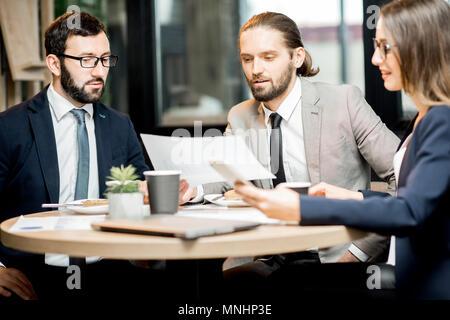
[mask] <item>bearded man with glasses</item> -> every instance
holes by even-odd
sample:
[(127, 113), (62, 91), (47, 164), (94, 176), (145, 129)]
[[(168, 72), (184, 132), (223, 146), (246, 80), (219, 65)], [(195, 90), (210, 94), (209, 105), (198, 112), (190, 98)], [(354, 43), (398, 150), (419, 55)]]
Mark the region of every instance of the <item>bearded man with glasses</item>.
[[(83, 12), (71, 12), (58, 17), (45, 32), (46, 64), (52, 75), (52, 82), (41, 92), (29, 100), (11, 108), (0, 114), (0, 222), (19, 215), (48, 210), (40, 208), (43, 203), (63, 203), (79, 199), (103, 198), (105, 190), (105, 181), (112, 166), (133, 165), (140, 176), (148, 169), (135, 131), (129, 118), (100, 103), (109, 70), (117, 64), (119, 58), (111, 53), (108, 38), (103, 24), (93, 16)], [(65, 297), (74, 295), (66, 286), (68, 265), (75, 264), (67, 256), (51, 254), (39, 255), (27, 254), (0, 245), (0, 298), (16, 295), (23, 299)], [(87, 285), (88, 291), (83, 287), (75, 296), (90, 294), (111, 294), (116, 296), (118, 291), (126, 292), (128, 296), (132, 294), (131, 285), (136, 283), (127, 275), (140, 273), (127, 261), (99, 261), (99, 257), (89, 257), (75, 262), (83, 265), (93, 283)], [(70, 23), (74, 19), (80, 23), (78, 27)], [(142, 277), (138, 281), (144, 285), (145, 281)]]

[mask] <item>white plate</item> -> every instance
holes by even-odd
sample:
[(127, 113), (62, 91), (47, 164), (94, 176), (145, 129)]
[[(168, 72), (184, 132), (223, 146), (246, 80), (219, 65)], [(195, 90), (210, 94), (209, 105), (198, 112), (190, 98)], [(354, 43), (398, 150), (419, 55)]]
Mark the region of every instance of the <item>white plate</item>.
[(204, 196), (204, 198), (208, 201), (212, 203), (220, 206), (235, 207), (247, 207), (250, 205), (248, 204), (242, 200), (226, 200), (224, 196), (221, 194), (209, 194)]
[[(80, 206), (67, 206), (66, 208), (77, 213), (82, 214), (107, 214), (109, 211), (109, 206), (107, 205), (99, 205), (95, 206), (90, 206), (86, 207)], [(70, 202), (70, 204), (79, 204), (88, 199), (82, 199)], [(99, 199), (89, 199), (90, 200), (101, 200)]]

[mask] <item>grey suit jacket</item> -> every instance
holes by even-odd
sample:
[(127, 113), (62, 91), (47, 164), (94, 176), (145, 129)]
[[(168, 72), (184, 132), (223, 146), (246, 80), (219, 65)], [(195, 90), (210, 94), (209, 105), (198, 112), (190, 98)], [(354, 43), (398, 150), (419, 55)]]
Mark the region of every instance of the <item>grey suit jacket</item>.
[[(313, 185), (322, 181), (351, 190), (370, 189), (370, 166), (374, 169), (378, 176), (389, 183), (388, 191), (395, 192), (395, 179), (393, 167), (393, 158), (400, 140), (390, 131), (367, 103), (358, 87), (348, 85), (335, 85), (317, 82), (312, 82), (301, 78), (302, 98), (301, 104), (305, 151), (310, 180)], [(270, 170), (269, 155), (269, 149), (262, 107), (260, 103), (252, 99), (234, 106), (228, 113), (228, 124), (225, 134), (239, 134), (244, 135), (249, 147), (253, 151), (260, 162)], [(374, 257), (381, 253), (387, 246), (386, 239), (373, 235), (370, 239), (363, 239), (353, 243), (370, 256)], [(205, 194), (223, 192), (230, 188), (225, 184), (206, 184), (204, 188)], [(272, 180), (254, 181), (257, 186), (264, 188), (272, 188)]]

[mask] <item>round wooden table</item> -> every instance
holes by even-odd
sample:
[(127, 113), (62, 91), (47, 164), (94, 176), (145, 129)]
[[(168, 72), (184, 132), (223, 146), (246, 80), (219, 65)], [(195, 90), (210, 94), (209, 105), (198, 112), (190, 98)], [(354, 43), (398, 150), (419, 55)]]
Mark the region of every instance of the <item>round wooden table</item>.
[[(341, 226), (334, 226), (306, 227), (286, 225), (263, 225), (251, 230), (216, 236), (205, 237), (194, 240), (186, 240), (168, 237), (132, 234), (108, 232), (91, 230), (74, 230), (40, 231), (12, 233), (8, 231), (18, 218), (13, 218), (3, 222), (0, 227), (2, 231), (0, 235), (2, 244), (11, 248), (32, 253), (55, 253), (66, 254), (72, 257), (99, 256), (109, 259), (150, 260), (173, 260), (204, 259), (234, 257), (271, 255), (272, 254), (303, 251), (315, 247), (324, 248), (348, 242), (366, 236), (365, 232)], [(52, 211), (26, 215), (26, 217), (43, 217), (59, 215), (59, 211)]]

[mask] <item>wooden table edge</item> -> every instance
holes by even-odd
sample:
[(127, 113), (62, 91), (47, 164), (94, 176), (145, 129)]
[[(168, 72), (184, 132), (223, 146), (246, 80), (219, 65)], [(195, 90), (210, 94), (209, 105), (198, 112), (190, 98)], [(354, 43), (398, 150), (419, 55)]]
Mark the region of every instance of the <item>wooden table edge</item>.
[[(37, 254), (52, 253), (67, 254), (74, 257), (95, 256), (100, 256), (107, 259), (142, 260), (206, 259), (251, 256), (303, 251), (313, 247), (325, 248), (348, 242), (366, 236), (367, 232), (341, 226), (320, 226), (312, 227), (269, 225), (262, 225), (253, 230), (244, 231), (228, 234), (201, 238), (194, 240), (186, 240), (175, 238), (86, 230), (44, 231), (33, 232), (33, 237), (30, 237), (30, 232), (13, 233), (7, 232), (19, 217), (4, 221), (1, 225), (0, 240), (5, 246), (19, 250)], [(52, 216), (58, 213), (54, 211), (28, 215), (26, 217), (41, 216)], [(326, 230), (326, 236), (319, 236)], [(315, 233), (319, 234), (316, 238), (312, 237)], [(300, 233), (308, 233), (309, 237)], [(279, 231), (274, 233), (274, 229)]]

